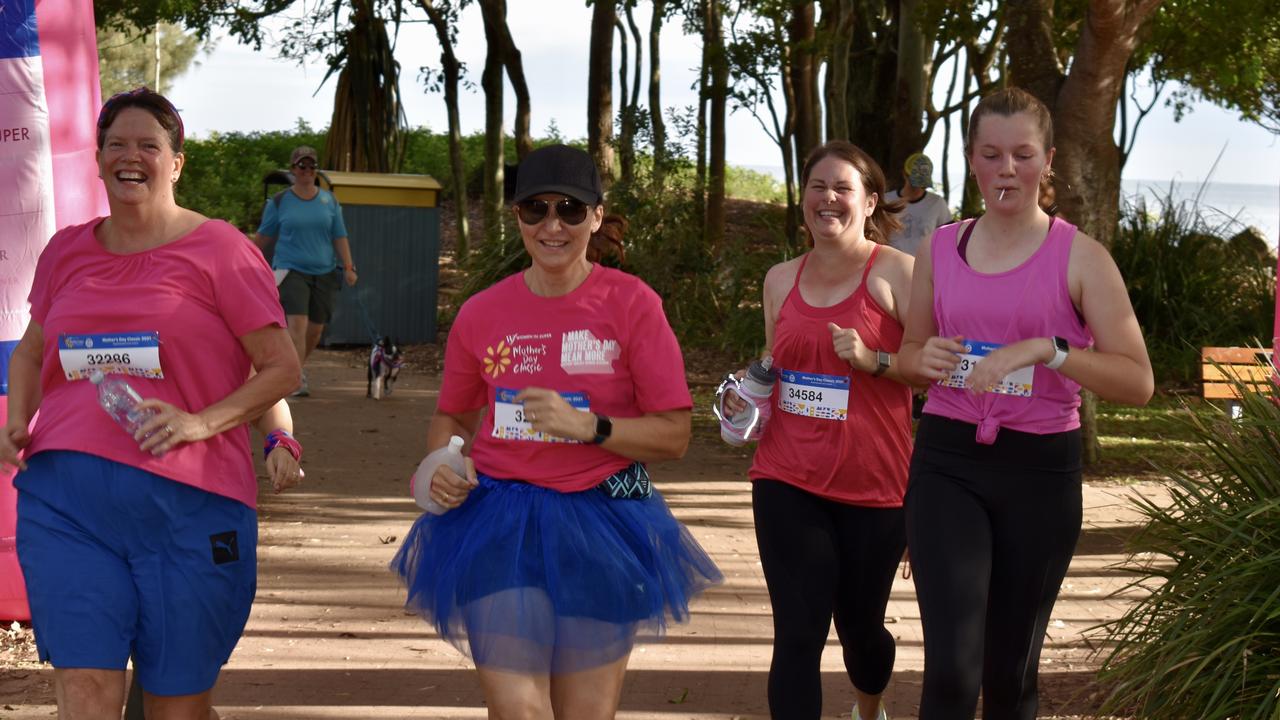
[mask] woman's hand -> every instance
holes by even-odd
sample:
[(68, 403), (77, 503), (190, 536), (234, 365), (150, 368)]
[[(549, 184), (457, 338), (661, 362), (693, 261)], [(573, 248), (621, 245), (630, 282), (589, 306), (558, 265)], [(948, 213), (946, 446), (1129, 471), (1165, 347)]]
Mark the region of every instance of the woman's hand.
[(1023, 368), (1052, 359), (1052, 342), (1042, 338), (1033, 338), (997, 348), (977, 363), (967, 381), (967, 389), (974, 393), (983, 393), (991, 391), (1005, 376)]
[(159, 456), (182, 443), (198, 442), (209, 438), (212, 434), (207, 424), (197, 415), (185, 412), (170, 404), (161, 400), (152, 398), (139, 403), (139, 408), (156, 410), (156, 414), (139, 428), (133, 437), (138, 441), (141, 450)]
[(941, 381), (950, 376), (959, 363), (959, 355), (965, 351), (962, 335), (949, 338), (933, 336), (926, 341), (919, 354), (918, 361), (921, 373), (931, 382)]
[(304, 474), (298, 462), (287, 448), (278, 445), (268, 455), (265, 463), (268, 474), (272, 482), (273, 492), (278, 494), (300, 484)]
[(18, 423), (11, 421), (0, 430), (0, 465), (14, 467), (20, 470), (27, 470), (26, 462), (20, 457), (20, 451), (29, 445), (31, 439), (26, 423)]
[(863, 342), (855, 329), (847, 328), (842, 328), (834, 323), (829, 322), (827, 326), (832, 335), (833, 347), (837, 356), (855, 369), (869, 373), (874, 371), (877, 365), (875, 355)]
[(535, 431), (581, 442), (589, 442), (595, 438), (595, 417), (592, 413), (580, 411), (572, 406), (557, 392), (548, 389), (529, 387), (518, 393), (514, 400), (523, 403), (524, 416)]
[(473, 462), (470, 457), (465, 457), (466, 477), (459, 476), (457, 472), (446, 464), (442, 464), (438, 466), (431, 480), (430, 499), (434, 502), (447, 510), (460, 506), (466, 499), (471, 491), (479, 485)]

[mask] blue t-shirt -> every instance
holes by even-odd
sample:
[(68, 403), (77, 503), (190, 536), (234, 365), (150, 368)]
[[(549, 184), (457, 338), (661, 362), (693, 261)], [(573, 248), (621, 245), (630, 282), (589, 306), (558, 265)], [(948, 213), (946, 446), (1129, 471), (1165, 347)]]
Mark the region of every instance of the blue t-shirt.
[(278, 203), (273, 199), (268, 199), (258, 231), (260, 235), (277, 238), (272, 265), (277, 270), (293, 270), (313, 275), (327, 274), (339, 265), (332, 240), (347, 236), (341, 208), (331, 193), (321, 188), (311, 200), (303, 200), (289, 188), (281, 195)]

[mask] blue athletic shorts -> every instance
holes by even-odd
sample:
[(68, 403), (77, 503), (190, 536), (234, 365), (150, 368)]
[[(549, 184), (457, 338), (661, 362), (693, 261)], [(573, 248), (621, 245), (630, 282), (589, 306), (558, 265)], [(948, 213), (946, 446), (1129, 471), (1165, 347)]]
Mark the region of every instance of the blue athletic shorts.
[(131, 653), (142, 688), (155, 695), (193, 695), (211, 689), (245, 627), (256, 590), (256, 512), (242, 503), (129, 466), (92, 455), (68, 451), (45, 451), (27, 459), (29, 469), (18, 474), (13, 484), (18, 488), (17, 551), (26, 581), (39, 657), (59, 668), (124, 669)]

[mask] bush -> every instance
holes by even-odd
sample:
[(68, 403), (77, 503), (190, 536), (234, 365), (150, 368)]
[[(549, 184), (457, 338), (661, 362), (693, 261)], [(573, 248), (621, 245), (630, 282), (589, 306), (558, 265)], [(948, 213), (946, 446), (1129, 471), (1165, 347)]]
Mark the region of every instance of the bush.
[(1234, 346), (1251, 344), (1272, 337), (1275, 302), (1275, 258), (1243, 234), (1230, 240), (1228, 225), (1210, 226), (1203, 211), (1194, 204), (1175, 201), (1170, 194), (1161, 199), (1152, 213), (1142, 199), (1125, 205), (1111, 252), (1127, 285), (1136, 316), (1145, 336), (1157, 380), (1163, 383), (1191, 383), (1197, 380), (1202, 346)]
[(262, 178), (272, 171), (286, 168), (293, 147), (304, 144), (319, 148), (324, 145), (324, 133), (314, 131), (301, 122), (296, 130), (287, 132), (215, 133), (205, 139), (189, 138), (185, 144), (186, 165), (175, 191), (178, 204), (213, 218), (225, 219), (247, 233), (256, 229), (264, 206)]
[(1099, 677), (1111, 689), (1100, 713), (1170, 720), (1273, 720), (1280, 716), (1280, 410), (1270, 397), (1245, 392), (1243, 420), (1232, 421), (1219, 412), (1186, 419), (1202, 449), (1207, 472), (1170, 471), (1172, 503), (1165, 505), (1143, 500), (1136, 501), (1147, 522), (1135, 538), (1124, 569), (1140, 576), (1130, 587), (1148, 593), (1107, 629), (1112, 646)]

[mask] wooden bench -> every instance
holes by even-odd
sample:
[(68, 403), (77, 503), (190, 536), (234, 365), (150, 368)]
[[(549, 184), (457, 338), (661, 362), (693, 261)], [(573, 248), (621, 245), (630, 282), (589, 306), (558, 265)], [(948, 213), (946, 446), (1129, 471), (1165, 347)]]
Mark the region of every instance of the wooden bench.
[(1266, 348), (1250, 347), (1203, 347), (1202, 352), (1202, 362), (1203, 398), (1211, 400), (1225, 400), (1231, 417), (1238, 418), (1242, 413), (1238, 383), (1253, 392), (1272, 392), (1272, 351)]

